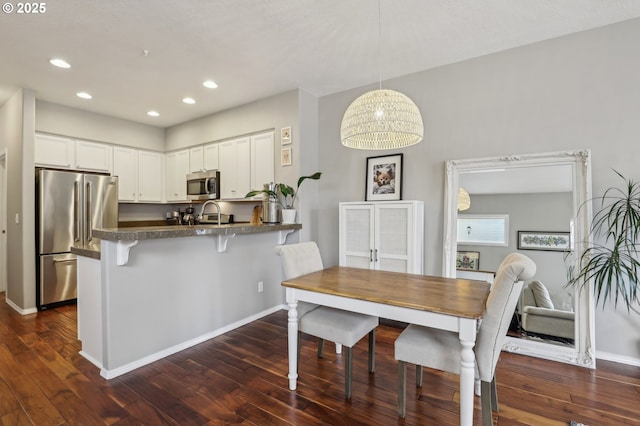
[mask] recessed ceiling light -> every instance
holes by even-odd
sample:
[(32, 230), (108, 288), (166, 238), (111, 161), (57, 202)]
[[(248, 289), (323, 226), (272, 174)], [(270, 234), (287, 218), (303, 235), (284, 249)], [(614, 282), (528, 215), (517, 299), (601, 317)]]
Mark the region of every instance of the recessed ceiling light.
[(208, 87), (206, 88), (214, 89), (218, 87), (218, 86), (215, 82), (211, 80), (206, 80), (208, 81), (203, 82), (203, 86)]
[(79, 92), (76, 94), (79, 98), (86, 99), (92, 99), (92, 95), (86, 92)]
[(49, 60), (49, 62), (53, 65), (60, 68), (64, 68), (66, 69), (71, 67), (69, 63), (62, 59), (58, 58), (54, 58)]
[(182, 99), (183, 102), (187, 104), (195, 104), (196, 102), (193, 98), (187, 97), (186, 97)]
[(156, 111), (155, 111), (152, 110), (147, 112), (147, 115), (154, 117), (158, 117), (160, 114)]

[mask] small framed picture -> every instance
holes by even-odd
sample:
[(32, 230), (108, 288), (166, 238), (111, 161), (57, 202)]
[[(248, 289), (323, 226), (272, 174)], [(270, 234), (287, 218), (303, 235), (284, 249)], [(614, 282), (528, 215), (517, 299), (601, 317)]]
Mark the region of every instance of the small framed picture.
[(391, 155), (372, 157), (368, 157), (366, 161), (366, 174), (365, 201), (402, 200), (402, 167), (403, 153)]
[(284, 127), (286, 128), (281, 128), (281, 145), (288, 145), (292, 143), (291, 132), (291, 127)]
[(479, 263), (480, 253), (475, 251), (457, 251), (456, 264), (456, 269), (461, 270), (479, 271)]
[(554, 251), (569, 251), (572, 249), (571, 244), (571, 236), (570, 232), (549, 232), (527, 231), (518, 231), (518, 241), (517, 248), (520, 250), (531, 250)]
[(290, 147), (286, 148), (282, 148), (281, 151), (281, 165), (284, 166), (288, 166), (292, 164), (292, 151)]

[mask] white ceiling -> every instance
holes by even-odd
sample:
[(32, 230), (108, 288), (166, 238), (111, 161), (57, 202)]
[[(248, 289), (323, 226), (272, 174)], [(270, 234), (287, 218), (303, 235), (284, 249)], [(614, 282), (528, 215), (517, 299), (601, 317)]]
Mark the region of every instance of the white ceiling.
[[(296, 88), (320, 96), (376, 82), (379, 78), (378, 33), (378, 3), (372, 0), (52, 0), (45, 3), (47, 12), (39, 14), (0, 13), (0, 105), (19, 87), (34, 89), (38, 99), (162, 127), (166, 127)], [(383, 80), (640, 16), (640, 0), (382, 0), (381, 11)], [(68, 70), (53, 68), (47, 61), (53, 57), (65, 58), (73, 67)], [(216, 90), (204, 89), (200, 83), (209, 78), (220, 84)], [(93, 101), (81, 100), (74, 95), (80, 90), (93, 94)], [(195, 105), (182, 104), (181, 99), (187, 95), (197, 100)], [(145, 115), (150, 108), (159, 111), (160, 117), (154, 119)]]

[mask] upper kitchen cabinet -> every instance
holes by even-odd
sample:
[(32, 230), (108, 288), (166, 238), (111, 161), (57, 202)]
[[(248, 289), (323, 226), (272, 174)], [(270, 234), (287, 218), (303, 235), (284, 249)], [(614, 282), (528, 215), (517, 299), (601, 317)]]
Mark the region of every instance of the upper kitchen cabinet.
[(120, 147), (113, 147), (113, 175), (118, 176), (119, 196), (119, 202), (146, 202), (153, 203), (162, 201), (164, 166), (164, 155), (159, 153), (138, 150)]
[(34, 161), (36, 166), (54, 167), (70, 169), (74, 168), (75, 162), (75, 141), (72, 139), (42, 134), (36, 134), (35, 137)]
[(43, 134), (35, 134), (35, 165), (39, 166), (110, 173), (112, 169), (112, 148), (110, 145), (62, 137)]
[(239, 199), (244, 197), (250, 190), (251, 181), (250, 144), (251, 139), (248, 137), (219, 143), (219, 165), (221, 185), (221, 199)]
[(203, 168), (206, 170), (215, 170), (219, 169), (219, 144), (215, 142), (214, 144), (210, 144), (203, 147)]
[(384, 201), (382, 202), (358, 202), (340, 203), (339, 236), (339, 265), (399, 272), (423, 274), (423, 263), (424, 205), (422, 201), (398, 201), (394, 202)]
[(137, 201), (138, 195), (137, 186), (138, 188), (138, 154), (136, 150), (122, 147), (113, 147), (113, 175), (118, 177), (118, 201), (131, 202)]
[(219, 168), (221, 176), (221, 199), (241, 199), (253, 189), (262, 189), (265, 183), (273, 182), (274, 178), (274, 132), (266, 133), (219, 143), (218, 148), (219, 167), (212, 167), (212, 169)]
[(204, 160), (204, 147), (200, 146), (194, 147), (189, 149), (189, 172), (192, 173), (198, 172), (205, 171)]
[(112, 147), (109, 145), (85, 141), (77, 140), (75, 145), (76, 153), (76, 168), (83, 170), (110, 173), (112, 169)]
[(274, 133), (270, 132), (264, 134), (256, 135), (251, 138), (251, 189), (262, 189), (265, 183), (269, 183), (274, 181)]
[(189, 168), (191, 173), (213, 170), (219, 170), (219, 142), (207, 145), (190, 148), (189, 153)]
[(184, 150), (182, 151), (174, 152), (166, 155), (167, 179), (166, 184), (167, 190), (166, 197), (167, 201), (173, 202), (178, 201), (187, 201), (186, 186), (186, 178), (190, 171), (190, 150)]
[(162, 194), (163, 190), (163, 179), (165, 171), (163, 154), (147, 151), (139, 151), (138, 156), (138, 201), (145, 202), (162, 202), (163, 198)]

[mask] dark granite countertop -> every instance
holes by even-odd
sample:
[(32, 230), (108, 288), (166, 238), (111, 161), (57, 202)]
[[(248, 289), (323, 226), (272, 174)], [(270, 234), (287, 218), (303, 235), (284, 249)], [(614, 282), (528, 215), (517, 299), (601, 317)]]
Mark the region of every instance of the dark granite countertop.
[(71, 253), (81, 256), (87, 257), (99, 260), (100, 258), (100, 245), (93, 245), (88, 247), (82, 247), (72, 246), (70, 249)]
[(178, 225), (156, 226), (134, 227), (110, 228), (93, 229), (93, 236), (108, 241), (126, 241), (173, 238), (209, 235), (252, 234), (258, 233), (301, 229), (302, 224), (271, 224), (253, 225), (246, 223), (236, 223), (218, 226), (216, 225)]

